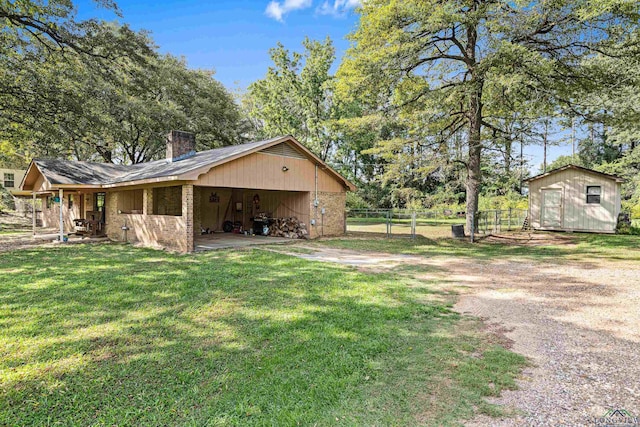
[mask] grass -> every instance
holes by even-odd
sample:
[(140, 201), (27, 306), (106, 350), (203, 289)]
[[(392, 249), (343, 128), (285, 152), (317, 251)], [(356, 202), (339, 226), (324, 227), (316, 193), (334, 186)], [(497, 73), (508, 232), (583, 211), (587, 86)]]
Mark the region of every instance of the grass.
[(184, 256), (114, 244), (110, 245), (77, 245), (3, 253), (0, 259), (0, 425), (369, 425), (458, 425), (477, 412), (498, 415), (501, 409), (486, 402), (486, 397), (515, 386), (514, 379), (525, 362), (522, 358), (491, 342), (476, 321), (451, 312), (454, 296), (439, 290), (436, 283), (420, 282), (395, 274), (365, 274), (349, 268), (313, 262), (267, 251), (213, 252)]
[(4, 229), (0, 229), (0, 236), (7, 235), (11, 236), (12, 235), (28, 235), (29, 233), (30, 232), (21, 229), (19, 230)]
[(498, 258), (537, 259), (560, 263), (571, 261), (593, 261), (599, 259), (627, 261), (640, 261), (640, 236), (628, 235), (572, 234), (559, 234), (571, 240), (570, 244), (530, 246), (494, 243), (484, 242), (482, 239), (473, 244), (463, 240), (457, 240), (446, 237), (427, 238), (419, 235), (414, 239), (372, 237), (351, 239), (328, 239), (318, 243), (340, 249), (347, 249), (363, 251), (382, 252), (427, 256), (432, 257), (437, 256), (473, 258), (480, 261)]

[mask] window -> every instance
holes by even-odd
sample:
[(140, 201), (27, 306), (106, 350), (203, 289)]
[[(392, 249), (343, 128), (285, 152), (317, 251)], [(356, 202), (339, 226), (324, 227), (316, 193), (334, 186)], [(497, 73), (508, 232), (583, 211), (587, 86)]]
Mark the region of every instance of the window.
[(15, 186), (15, 177), (13, 173), (4, 173), (4, 181), (3, 186), (6, 188), (14, 188)]
[(586, 195), (586, 200), (587, 204), (600, 204), (601, 198), (601, 186), (587, 186)]
[(106, 194), (104, 193), (96, 193), (95, 198), (95, 204), (94, 202), (95, 207), (94, 210), (100, 212), (104, 211), (105, 201)]
[(153, 215), (161, 215), (182, 216), (182, 186), (174, 186), (172, 187), (163, 187), (153, 188)]
[(126, 191), (122, 191), (118, 196), (118, 212), (126, 214), (143, 214), (143, 190), (128, 190)]
[(68, 197), (68, 208), (71, 209), (73, 208), (74, 198), (75, 197), (71, 194), (69, 194)]
[(106, 193), (102, 192), (98, 193), (95, 193), (94, 202), (94, 206), (95, 206), (94, 210), (99, 212), (101, 213), (100, 218), (100, 220), (103, 224), (105, 221), (105, 209)]

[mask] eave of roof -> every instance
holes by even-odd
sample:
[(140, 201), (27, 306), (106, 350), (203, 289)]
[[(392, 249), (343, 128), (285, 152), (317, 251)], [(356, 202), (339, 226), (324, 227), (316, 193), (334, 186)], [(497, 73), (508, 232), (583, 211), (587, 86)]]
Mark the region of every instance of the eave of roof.
[(591, 169), (571, 164), (570, 164), (552, 170), (545, 173), (539, 174), (529, 178), (525, 179), (524, 182), (529, 182), (533, 181), (570, 169), (574, 169), (579, 170), (597, 175), (613, 180), (617, 182), (624, 182), (625, 180), (619, 176), (608, 174)]

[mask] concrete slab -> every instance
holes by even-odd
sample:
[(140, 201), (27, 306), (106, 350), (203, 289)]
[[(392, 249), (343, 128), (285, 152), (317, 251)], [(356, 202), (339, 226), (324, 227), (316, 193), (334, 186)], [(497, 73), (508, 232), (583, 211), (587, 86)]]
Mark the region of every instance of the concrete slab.
[(213, 234), (197, 236), (194, 240), (195, 251), (201, 251), (245, 247), (257, 245), (292, 242), (295, 239), (265, 236), (247, 236), (239, 234), (227, 233), (215, 233)]

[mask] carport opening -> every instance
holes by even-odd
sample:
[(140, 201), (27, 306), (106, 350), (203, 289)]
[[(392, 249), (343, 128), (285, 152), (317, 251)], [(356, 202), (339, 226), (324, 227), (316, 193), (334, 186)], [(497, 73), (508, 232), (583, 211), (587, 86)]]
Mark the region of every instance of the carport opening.
[(291, 238), (306, 237), (309, 229), (310, 211), (310, 192), (262, 190), (215, 187), (196, 187), (194, 205), (194, 234), (199, 235), (214, 235), (222, 233), (249, 235), (264, 235)]

